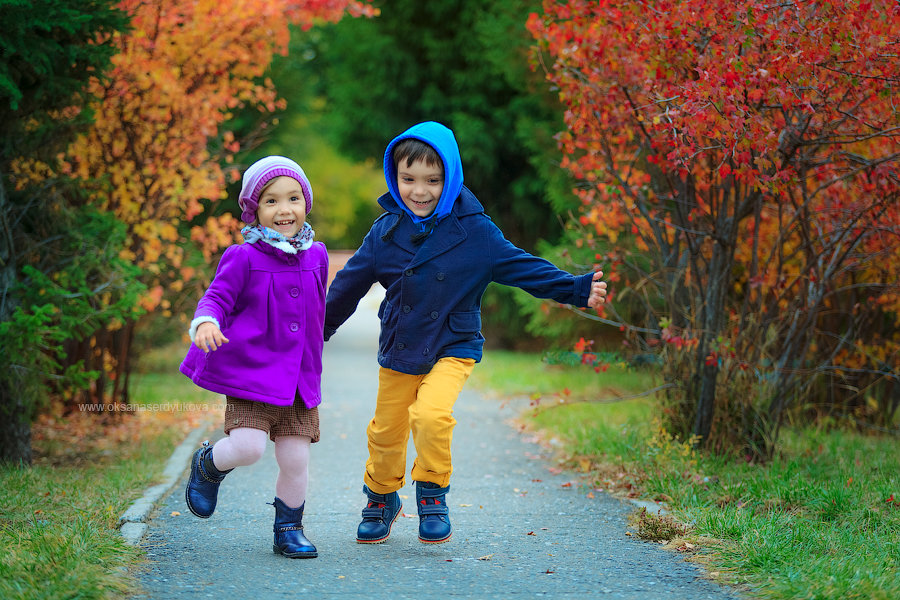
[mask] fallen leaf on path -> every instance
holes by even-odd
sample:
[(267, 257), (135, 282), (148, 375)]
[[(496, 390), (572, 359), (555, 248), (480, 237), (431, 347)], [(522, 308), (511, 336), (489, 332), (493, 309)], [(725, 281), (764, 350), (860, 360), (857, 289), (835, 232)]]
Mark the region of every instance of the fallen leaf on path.
[(533, 531), (529, 532), (525, 535), (534, 536), (537, 534)]
[(473, 505), (471, 504), (463, 503), (458, 505), (461, 507), (470, 507)]
[(172, 511), (170, 514), (170, 516), (174, 517), (181, 516), (181, 513), (178, 511)]
[(416, 518), (418, 515), (411, 514), (407, 513), (401, 513), (401, 516), (407, 518)]
[(492, 554), (494, 553), (479, 557), (478, 560), (486, 561), (491, 559), (494, 554)]

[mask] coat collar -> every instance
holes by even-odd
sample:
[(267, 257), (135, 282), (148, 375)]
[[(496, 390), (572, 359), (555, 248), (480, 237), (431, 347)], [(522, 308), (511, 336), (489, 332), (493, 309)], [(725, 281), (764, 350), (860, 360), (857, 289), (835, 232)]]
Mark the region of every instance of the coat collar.
[(379, 204), (391, 215), (387, 220), (390, 228), (399, 217), (402, 221), (387, 242), (398, 246), (414, 257), (407, 267), (412, 268), (448, 251), (463, 242), (467, 237), (466, 230), (459, 221), (460, 217), (484, 213), (484, 207), (467, 188), (463, 187), (462, 191), (456, 201), (450, 214), (439, 221), (434, 230), (421, 244), (417, 245), (410, 240), (410, 236), (417, 231), (416, 227), (390, 194), (385, 194), (378, 199)]

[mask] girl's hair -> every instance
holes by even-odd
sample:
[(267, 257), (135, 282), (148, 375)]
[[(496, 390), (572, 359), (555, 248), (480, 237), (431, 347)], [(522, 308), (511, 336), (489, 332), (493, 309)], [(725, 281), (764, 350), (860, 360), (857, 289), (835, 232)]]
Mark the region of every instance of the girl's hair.
[(402, 160), (406, 159), (406, 166), (410, 167), (413, 163), (423, 159), (428, 166), (439, 166), (443, 171), (443, 162), (439, 155), (433, 147), (423, 141), (413, 138), (406, 138), (399, 142), (393, 149), (392, 154), (395, 170)]

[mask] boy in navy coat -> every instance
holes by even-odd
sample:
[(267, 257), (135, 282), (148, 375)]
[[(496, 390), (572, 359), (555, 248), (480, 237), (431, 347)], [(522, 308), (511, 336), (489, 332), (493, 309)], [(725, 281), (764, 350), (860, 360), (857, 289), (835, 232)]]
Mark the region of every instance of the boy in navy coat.
[(405, 484), (407, 438), (412, 433), (417, 455), (411, 471), (419, 517), (419, 541), (438, 544), (452, 537), (446, 497), (452, 470), (451, 449), (454, 404), (473, 367), (482, 358), (481, 297), (490, 282), (519, 287), (535, 296), (578, 306), (597, 307), (605, 301), (607, 283), (600, 281), (602, 271), (575, 277), (509, 243), (472, 193), (463, 184), (462, 164), (453, 131), (433, 121), (413, 126), (389, 142), (383, 161), (388, 192), (377, 200), (386, 212), (376, 220), (360, 247), (334, 279), (327, 294), (324, 334), (327, 341), (350, 316), (375, 281), (387, 291), (378, 312), (381, 323), (378, 357), (379, 383), (375, 414), (367, 429), (369, 454), (362, 488), (368, 499), (357, 534), (358, 543), (384, 543), (402, 507), (397, 491)]

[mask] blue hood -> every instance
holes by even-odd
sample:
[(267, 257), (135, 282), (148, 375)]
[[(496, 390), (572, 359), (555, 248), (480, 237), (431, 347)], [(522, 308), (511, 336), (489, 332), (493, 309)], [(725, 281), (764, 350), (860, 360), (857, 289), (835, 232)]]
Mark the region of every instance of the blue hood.
[[(448, 128), (436, 122), (428, 121), (413, 126), (393, 139), (387, 147), (384, 157), (384, 170), (387, 186), (391, 196), (400, 208), (417, 224), (434, 219), (434, 223), (449, 215), (463, 187), (463, 178), (462, 165), (458, 146), (452, 131)], [(425, 142), (435, 149), (443, 161), (444, 175), (444, 187), (436, 208), (433, 214), (423, 218), (415, 215), (406, 207), (399, 194), (397, 186), (397, 175), (392, 158), (392, 151), (396, 144), (407, 138), (413, 138)]]

